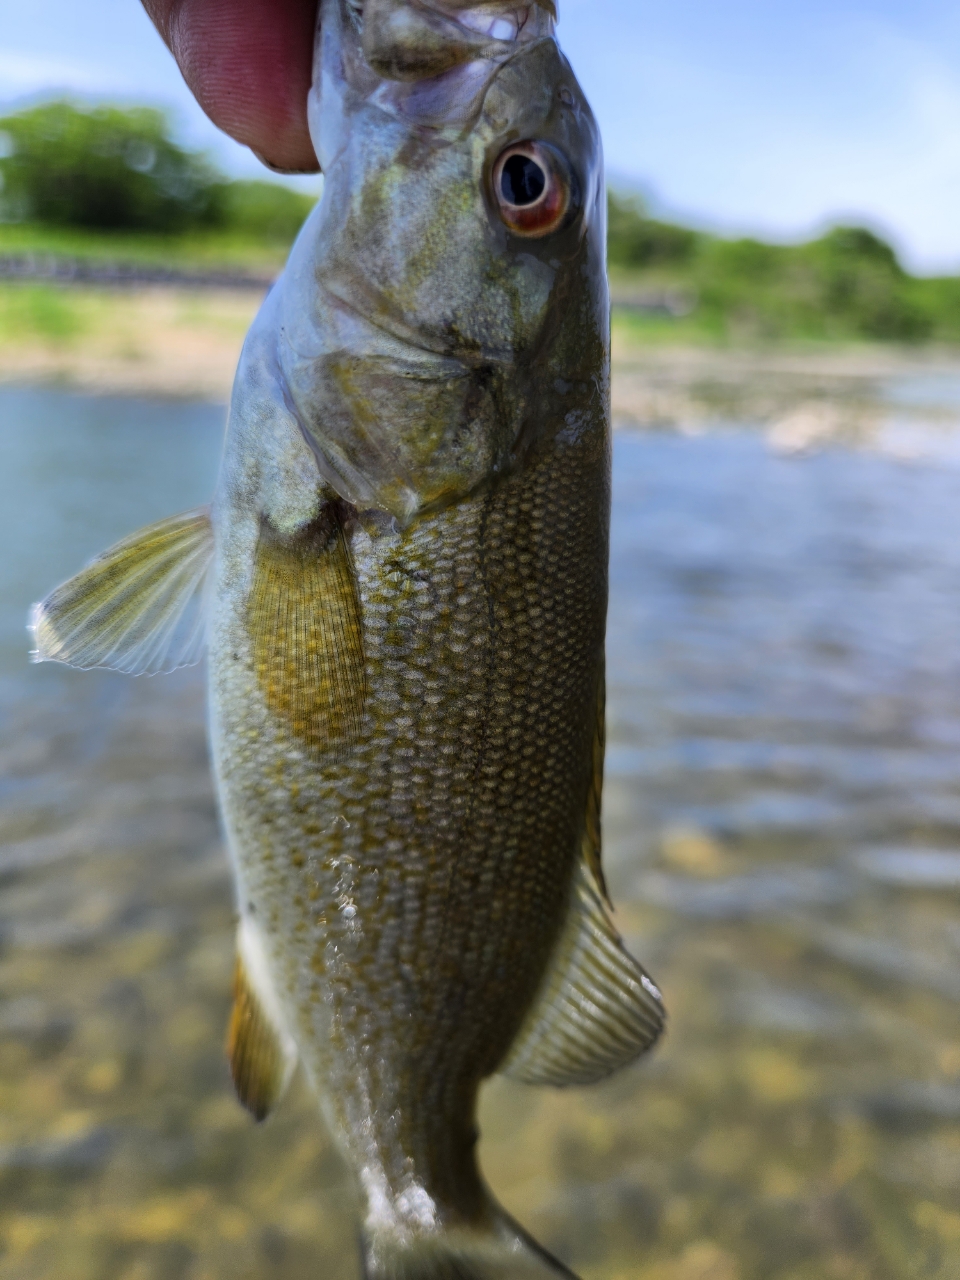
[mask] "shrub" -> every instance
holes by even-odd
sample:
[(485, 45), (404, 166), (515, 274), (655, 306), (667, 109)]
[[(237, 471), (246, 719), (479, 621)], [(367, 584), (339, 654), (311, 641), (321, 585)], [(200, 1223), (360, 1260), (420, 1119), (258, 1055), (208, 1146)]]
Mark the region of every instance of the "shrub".
[(224, 227), (269, 242), (288, 243), (294, 238), (314, 203), (315, 199), (278, 184), (265, 181), (235, 181), (221, 185), (218, 196), (220, 221)]
[(699, 238), (697, 233), (682, 227), (648, 218), (639, 201), (623, 198), (610, 191), (608, 195), (608, 259), (611, 264), (627, 268), (643, 268), (686, 263), (693, 257)]
[(7, 220), (27, 220), (56, 225), (111, 230), (176, 232), (222, 220), (219, 176), (203, 157), (183, 150), (170, 139), (168, 122), (162, 113), (148, 108), (119, 109), (115, 107), (79, 108), (65, 102), (53, 102), (0, 119), (4, 143), (0, 169), (3, 180), (3, 213)]

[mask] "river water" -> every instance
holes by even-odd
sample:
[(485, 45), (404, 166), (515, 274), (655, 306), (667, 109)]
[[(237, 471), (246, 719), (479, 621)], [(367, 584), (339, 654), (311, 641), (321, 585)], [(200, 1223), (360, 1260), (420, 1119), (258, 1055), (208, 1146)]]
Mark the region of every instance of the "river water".
[[(830, 447), (810, 456), (778, 456), (759, 434), (729, 426), (698, 437), (618, 432), (615, 459), (605, 856), (622, 931), (664, 989), (671, 1016), (668, 1037), (650, 1060), (597, 1088), (558, 1094), (492, 1082), (482, 1107), (482, 1163), (499, 1197), (543, 1242), (589, 1280), (956, 1280), (960, 1263), (960, 453), (902, 458)], [(205, 500), (215, 476), (224, 412), (215, 406), (126, 400), (0, 389), (0, 1276), (6, 1280), (356, 1280), (354, 1213), (349, 1185), (300, 1080), (275, 1119), (256, 1129), (233, 1099), (222, 1051), (232, 964), (232, 904), (206, 761), (202, 668), (150, 680), (27, 665), (23, 619), (30, 601), (111, 541), (143, 523)]]

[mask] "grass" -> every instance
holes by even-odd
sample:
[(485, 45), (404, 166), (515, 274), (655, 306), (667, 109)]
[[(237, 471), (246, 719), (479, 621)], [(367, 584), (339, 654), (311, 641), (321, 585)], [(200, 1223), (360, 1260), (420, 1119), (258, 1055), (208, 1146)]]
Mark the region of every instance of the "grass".
[(103, 287), (0, 281), (0, 381), (52, 381), (98, 390), (225, 399), (229, 393), (242, 342), (262, 297), (262, 290), (169, 288), (163, 287), (108, 289)]
[(960, 343), (960, 277), (923, 278), (912, 276), (902, 268), (892, 248), (868, 229), (838, 226), (806, 244), (771, 244), (748, 238), (729, 239), (650, 219), (640, 205), (611, 194), (609, 254), (612, 279), (624, 291), (667, 297), (670, 293), (688, 300), (680, 315), (634, 313), (621, 319), (634, 335), (647, 341), (750, 344), (791, 342), (843, 343), (867, 341), (904, 344)]
[[(627, 347), (693, 346), (710, 349), (882, 344), (908, 347), (960, 345), (960, 278), (913, 278), (901, 268), (891, 249), (867, 231), (842, 227), (807, 245), (772, 245), (750, 240), (729, 240), (647, 219), (639, 207), (611, 197), (610, 258), (615, 300), (634, 294), (665, 297), (673, 291), (689, 300), (680, 314), (615, 304), (613, 318), (615, 340)], [(172, 235), (100, 232), (25, 223), (0, 224), (0, 256), (55, 255), (95, 263), (118, 263), (201, 272), (217, 270), (270, 277), (283, 268), (291, 236), (215, 230)], [(87, 287), (0, 281), (0, 342), (8, 346), (36, 342), (69, 347), (112, 325), (110, 314), (124, 311), (119, 294)]]
[[(622, 341), (656, 347), (664, 344), (708, 347), (863, 343), (960, 345), (960, 277), (916, 278), (904, 270), (891, 247), (866, 228), (840, 226), (805, 244), (771, 244), (748, 238), (726, 238), (649, 217), (640, 203), (611, 191), (609, 199), (609, 262), (619, 304), (615, 309), (615, 328)], [(5, 217), (30, 215), (38, 220), (0, 223), (0, 256), (53, 255), (86, 261), (198, 272), (222, 271), (269, 277), (281, 270), (294, 235), (312, 203), (308, 197), (266, 182), (227, 182), (204, 170), (198, 158), (181, 152), (165, 137), (163, 118), (148, 112), (84, 111), (61, 102), (8, 118), (6, 127), (24, 143), (0, 161)], [(162, 205), (162, 193), (152, 177), (120, 162), (99, 136), (104, 131), (134, 140), (155, 136), (186, 173), (204, 181), (209, 218), (132, 219), (147, 195)], [(27, 285), (0, 298), (0, 336), (15, 342), (22, 333), (65, 343), (76, 340), (92, 322), (90, 308), (80, 297)], [(118, 215), (125, 207), (130, 215), (124, 226), (193, 227), (179, 233), (92, 230), (95, 212)], [(50, 143), (52, 125), (75, 144), (69, 155)]]
[(723, 347), (730, 344), (730, 338), (724, 330), (696, 315), (678, 317), (657, 313), (650, 313), (614, 306), (612, 316), (613, 340), (628, 346), (707, 346)]
[(273, 240), (242, 233), (218, 231), (196, 231), (181, 235), (153, 235), (141, 233), (108, 233), (21, 223), (0, 225), (0, 257), (32, 254), (63, 256), (91, 262), (126, 263), (154, 267), (170, 267), (182, 270), (233, 270), (268, 275), (274, 274), (282, 268), (289, 250), (289, 240)]
[(38, 341), (53, 345), (66, 345), (90, 332), (101, 309), (100, 301), (87, 291), (67, 290), (53, 284), (0, 284), (0, 342), (10, 347)]

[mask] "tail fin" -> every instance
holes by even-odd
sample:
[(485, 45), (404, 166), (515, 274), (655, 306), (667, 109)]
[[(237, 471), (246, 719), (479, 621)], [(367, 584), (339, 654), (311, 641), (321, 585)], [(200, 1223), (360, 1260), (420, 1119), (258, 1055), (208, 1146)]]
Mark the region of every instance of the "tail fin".
[(361, 1238), (364, 1280), (578, 1280), (575, 1274), (548, 1253), (501, 1211), (497, 1226), (488, 1232), (460, 1229), (423, 1235), (403, 1240), (393, 1237)]

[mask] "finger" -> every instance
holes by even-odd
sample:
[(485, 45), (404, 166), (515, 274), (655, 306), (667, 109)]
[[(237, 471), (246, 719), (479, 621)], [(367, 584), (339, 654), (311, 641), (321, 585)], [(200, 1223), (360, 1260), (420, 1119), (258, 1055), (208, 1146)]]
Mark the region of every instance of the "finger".
[(208, 116), (229, 135), (249, 147), (270, 167), (284, 171), (313, 172), (319, 168), (307, 127), (306, 103), (311, 79), (313, 44), (318, 0), (142, 0), (147, 11), (175, 58), (187, 83)]

